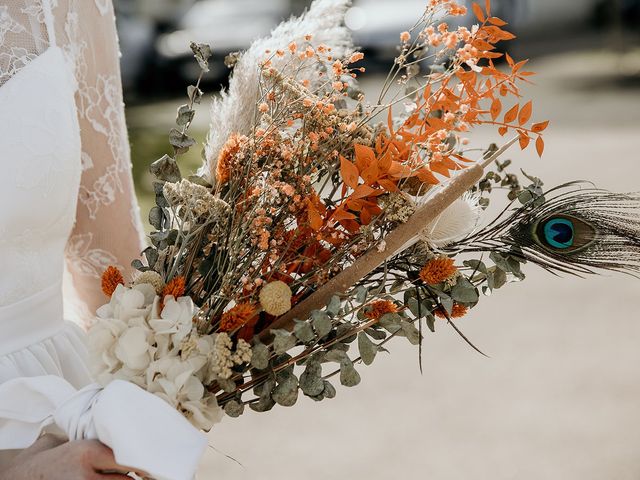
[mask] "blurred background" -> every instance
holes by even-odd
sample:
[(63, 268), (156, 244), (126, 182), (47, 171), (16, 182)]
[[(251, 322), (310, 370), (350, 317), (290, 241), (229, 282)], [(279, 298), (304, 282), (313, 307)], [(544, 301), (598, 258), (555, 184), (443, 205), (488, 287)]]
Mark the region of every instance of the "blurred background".
[[(588, 279), (554, 278), (530, 265), (526, 282), (512, 285), (485, 299), (459, 326), (490, 358), (481, 357), (444, 325), (425, 339), (423, 376), (419, 372), (416, 350), (401, 342), (391, 346), (392, 353), (362, 371), (363, 383), (353, 390), (340, 389), (337, 398), (317, 404), (305, 397), (292, 409), (277, 408), (268, 414), (245, 413), (241, 419), (225, 419), (210, 435), (211, 446), (199, 479), (351, 479), (384, 480), (398, 477), (435, 480), (486, 479), (638, 480), (640, 469), (640, 281), (615, 275)], [(535, 84), (522, 91), (534, 100), (534, 118), (551, 120), (542, 161), (532, 152), (511, 152), (510, 157), (527, 172), (539, 176), (550, 186), (570, 180), (589, 179), (604, 188), (620, 191), (640, 191), (640, 0), (492, 0), (492, 14), (506, 20), (518, 38), (507, 47), (514, 59), (530, 58)], [(210, 43), (215, 55), (204, 88), (209, 98), (228, 82), (224, 56), (244, 48), (290, 15), (302, 12), (310, 2), (303, 0), (115, 0), (121, 44), (123, 78), (136, 186), (144, 213), (153, 201), (147, 165), (168, 151), (167, 133), (173, 125), (176, 107), (184, 102), (186, 87), (199, 73), (189, 50), (189, 41)], [(420, 15), (427, 0), (354, 0), (345, 22), (367, 56), (367, 73), (360, 79), (364, 92), (377, 92), (396, 53), (399, 32), (408, 29)], [(191, 132), (203, 142), (208, 128), (208, 102), (203, 101)], [(201, 161), (196, 147), (180, 165), (184, 173), (195, 170)], [(473, 139), (483, 146), (498, 140), (497, 134), (481, 131)], [(471, 17), (460, 20), (472, 25)]]

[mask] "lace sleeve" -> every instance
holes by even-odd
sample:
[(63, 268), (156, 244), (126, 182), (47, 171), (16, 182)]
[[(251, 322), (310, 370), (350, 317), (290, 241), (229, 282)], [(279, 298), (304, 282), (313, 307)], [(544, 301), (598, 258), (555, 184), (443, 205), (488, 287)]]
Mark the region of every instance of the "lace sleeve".
[(144, 248), (143, 232), (132, 180), (130, 154), (124, 113), (119, 65), (119, 53), (112, 0), (66, 0), (70, 3), (65, 7), (65, 0), (60, 0), (54, 14), (56, 21), (63, 29), (58, 41), (75, 65), (77, 88), (76, 99), (82, 142), (82, 179), (79, 193), (75, 226), (67, 246), (67, 266), (80, 308), (73, 308), (85, 324), (91, 317), (96, 308), (106, 300), (100, 286), (100, 276), (109, 264), (117, 266), (126, 274), (130, 273), (130, 263)]

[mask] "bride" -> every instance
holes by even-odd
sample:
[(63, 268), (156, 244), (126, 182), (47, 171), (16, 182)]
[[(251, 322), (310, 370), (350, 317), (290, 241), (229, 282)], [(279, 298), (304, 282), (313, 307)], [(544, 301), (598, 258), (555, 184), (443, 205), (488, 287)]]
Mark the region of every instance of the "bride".
[[(29, 449), (17, 450), (19, 441), (7, 421), (16, 408), (32, 409), (35, 398), (12, 398), (1, 390), (4, 383), (27, 377), (60, 376), (77, 390), (91, 383), (82, 331), (63, 319), (62, 282), (65, 262), (85, 320), (106, 300), (100, 289), (99, 276), (109, 264), (127, 270), (128, 259), (136, 258), (143, 248), (143, 235), (134, 193), (119, 76), (118, 51), (111, 0), (4, 0), (0, 6), (0, 142), (3, 151), (0, 160), (4, 184), (0, 192), (0, 363), (0, 451), (0, 466), (0, 480), (130, 478), (123, 474), (98, 473), (131, 470), (118, 465), (111, 450), (93, 439), (68, 442), (63, 438), (43, 434)], [(53, 394), (43, 387), (44, 394)]]

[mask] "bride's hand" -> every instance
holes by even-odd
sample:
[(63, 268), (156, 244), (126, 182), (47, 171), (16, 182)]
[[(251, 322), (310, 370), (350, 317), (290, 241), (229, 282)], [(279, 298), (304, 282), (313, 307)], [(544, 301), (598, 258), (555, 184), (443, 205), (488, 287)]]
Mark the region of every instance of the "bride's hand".
[[(104, 480), (131, 479), (126, 474), (130, 469), (119, 465), (115, 462), (112, 451), (98, 441), (88, 440), (62, 443), (54, 436), (44, 436), (30, 448), (21, 453), (14, 461), (9, 469), (0, 473), (0, 480)], [(101, 472), (122, 472), (120, 473), (99, 473)]]

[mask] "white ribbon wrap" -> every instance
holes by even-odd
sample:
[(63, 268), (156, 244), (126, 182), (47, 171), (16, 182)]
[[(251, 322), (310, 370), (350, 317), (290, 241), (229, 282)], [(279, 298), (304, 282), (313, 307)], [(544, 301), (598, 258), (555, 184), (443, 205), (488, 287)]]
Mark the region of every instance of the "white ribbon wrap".
[(61, 377), (52, 376), (13, 379), (0, 385), (0, 450), (21, 449), (27, 448), (35, 442), (45, 427), (55, 425), (67, 435), (69, 440), (96, 439), (112, 449), (117, 463), (149, 474), (157, 480), (192, 480), (207, 444), (204, 434), (196, 430), (182, 415), (161, 399), (128, 382), (116, 380), (104, 388), (94, 384), (78, 390)]

